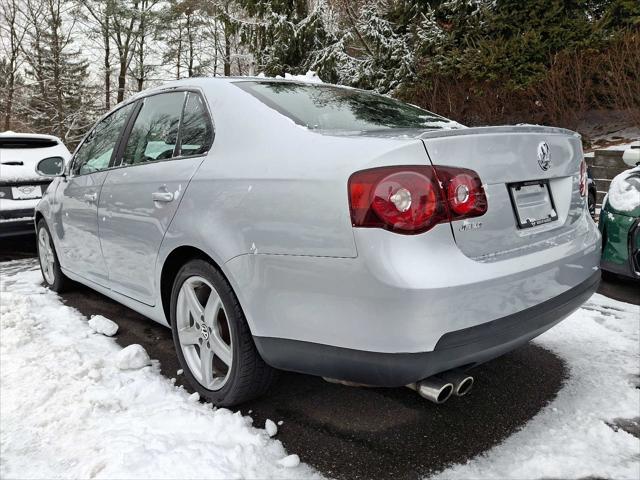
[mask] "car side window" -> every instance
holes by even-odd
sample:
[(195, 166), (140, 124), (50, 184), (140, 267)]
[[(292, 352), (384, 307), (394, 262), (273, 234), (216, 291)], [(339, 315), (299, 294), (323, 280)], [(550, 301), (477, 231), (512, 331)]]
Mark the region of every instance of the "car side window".
[(206, 108), (200, 95), (193, 92), (189, 92), (184, 109), (181, 130), (181, 142), (179, 152), (180, 156), (186, 156), (197, 155), (205, 153), (209, 150), (213, 139), (213, 129)]
[(181, 115), (185, 97), (185, 92), (173, 92), (146, 97), (129, 136), (121, 165), (134, 165), (152, 161), (167, 160), (178, 156), (176, 147)]
[(114, 148), (115, 148), (122, 130), (125, 125), (128, 118), (134, 107), (134, 104), (129, 104), (121, 108), (99, 122), (90, 133), (79, 148), (74, 157), (71, 172), (74, 175), (81, 175), (96, 172), (108, 168)]

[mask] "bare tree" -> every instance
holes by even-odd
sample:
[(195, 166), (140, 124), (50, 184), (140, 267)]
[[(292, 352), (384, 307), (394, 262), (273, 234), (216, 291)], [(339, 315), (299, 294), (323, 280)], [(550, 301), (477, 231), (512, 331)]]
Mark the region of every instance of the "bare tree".
[(3, 103), (4, 107), (4, 116), (3, 123), (5, 131), (10, 128), (14, 105), (14, 100), (17, 80), (22, 61), (20, 47), (26, 33), (25, 25), (19, 22), (19, 0), (4, 0), (0, 5), (0, 30), (3, 38), (2, 45), (7, 61), (6, 68), (4, 73), (7, 77), (6, 80)]
[[(87, 1), (84, 5), (88, 13), (100, 27), (102, 32), (113, 42), (116, 47), (118, 70), (117, 104), (124, 100), (127, 73), (135, 53), (135, 47), (138, 40), (140, 17), (139, 5), (141, 0), (108, 0), (104, 1)], [(107, 41), (105, 45), (105, 51), (111, 43)], [(107, 67), (107, 56), (105, 52), (105, 68)], [(107, 81), (105, 78), (105, 91)]]
[(137, 91), (142, 91), (149, 76), (156, 68), (149, 63), (148, 57), (154, 53), (153, 45), (157, 43), (156, 35), (156, 31), (158, 15), (156, 8), (159, 2), (158, 0), (139, 0), (138, 9), (139, 21), (137, 35), (136, 51), (134, 57), (134, 61), (135, 65), (131, 73), (136, 81), (136, 85)]

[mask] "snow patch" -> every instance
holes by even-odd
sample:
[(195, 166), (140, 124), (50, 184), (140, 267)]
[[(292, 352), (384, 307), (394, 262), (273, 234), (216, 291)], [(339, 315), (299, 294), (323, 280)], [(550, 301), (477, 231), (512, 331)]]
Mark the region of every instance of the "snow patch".
[(612, 207), (618, 211), (625, 212), (634, 210), (640, 206), (640, 167), (636, 167), (625, 171), (615, 177), (610, 184), (607, 200)]
[(122, 350), (111, 338), (94, 334), (85, 317), (76, 310), (64, 305), (56, 294), (42, 287), (42, 278), (34, 260), (0, 263), (0, 363), (4, 366), (0, 370), (0, 478), (223, 478), (322, 478), (316, 471), (301, 463), (297, 456), (289, 456), (279, 441), (270, 438), (264, 430), (252, 427), (252, 419), (229, 410), (189, 400), (189, 394), (162, 376), (157, 361), (148, 368), (120, 370), (112, 359)]
[(118, 330), (118, 324), (105, 317), (101, 315), (94, 315), (88, 322), (89, 326), (93, 329), (94, 332), (108, 336), (112, 336), (116, 334)]
[[(285, 73), (284, 76), (278, 75), (272, 78), (298, 81), (308, 83), (317, 83), (319, 84), (324, 83), (318, 75), (317, 72), (309, 70), (306, 74), (295, 74)], [(263, 71), (256, 76), (256, 78), (270, 78), (265, 75)]]
[(292, 454), (278, 461), (279, 464), (286, 468), (292, 468), (296, 467), (300, 464), (300, 460), (298, 455), (294, 454)]
[(278, 431), (278, 427), (276, 425), (272, 420), (268, 419), (267, 419), (265, 423), (265, 429), (269, 436), (272, 437), (276, 435)]
[(140, 344), (132, 344), (119, 351), (116, 356), (116, 364), (120, 370), (134, 370), (142, 368), (151, 364), (151, 361), (145, 349)]
[(293, 80), (300, 81), (308, 83), (324, 83), (320, 78), (316, 72), (309, 70), (306, 74), (302, 75), (293, 75), (286, 72), (284, 78), (289, 80)]

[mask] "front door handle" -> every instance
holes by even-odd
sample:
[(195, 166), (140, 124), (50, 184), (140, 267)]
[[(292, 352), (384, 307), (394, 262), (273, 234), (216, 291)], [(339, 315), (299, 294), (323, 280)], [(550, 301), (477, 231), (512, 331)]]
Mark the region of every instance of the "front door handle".
[(153, 191), (152, 196), (154, 202), (169, 202), (173, 201), (174, 197), (173, 193), (169, 192), (154, 192)]
[(98, 196), (96, 192), (89, 194), (84, 194), (84, 200), (90, 203), (94, 203), (98, 200), (97, 199)]

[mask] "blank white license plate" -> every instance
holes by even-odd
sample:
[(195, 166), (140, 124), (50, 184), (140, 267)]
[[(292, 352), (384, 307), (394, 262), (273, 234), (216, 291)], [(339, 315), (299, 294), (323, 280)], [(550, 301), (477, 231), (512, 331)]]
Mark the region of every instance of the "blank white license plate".
[(534, 182), (525, 182), (509, 185), (509, 190), (517, 220), (519, 228), (529, 228), (544, 224), (558, 219), (558, 218), (548, 181), (536, 181)]
[(42, 189), (40, 185), (23, 185), (25, 186), (12, 187), (12, 195), (13, 199), (33, 199), (42, 197)]

